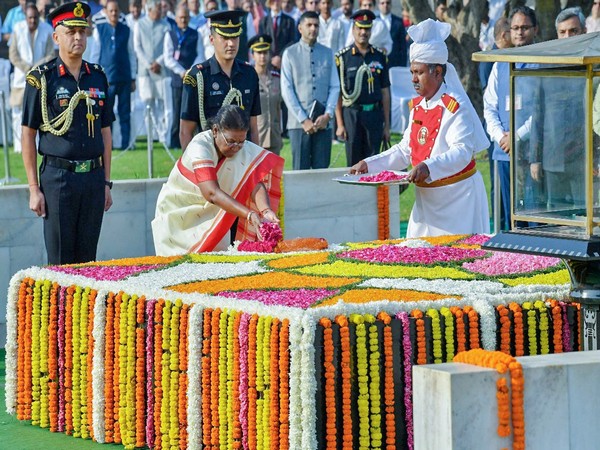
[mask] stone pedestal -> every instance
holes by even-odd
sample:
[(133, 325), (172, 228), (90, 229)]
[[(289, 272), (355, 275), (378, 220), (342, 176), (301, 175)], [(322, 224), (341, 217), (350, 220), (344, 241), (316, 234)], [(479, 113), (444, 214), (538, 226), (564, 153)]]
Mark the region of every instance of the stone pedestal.
[[(524, 395), (526, 446), (528, 450), (568, 449), (572, 450), (598, 448), (600, 437), (600, 351), (590, 351), (517, 358), (523, 368), (525, 384)], [(511, 447), (512, 437), (500, 438), (497, 433), (498, 420), (495, 382), (500, 375), (494, 370), (463, 364), (446, 364), (415, 366), (413, 370), (413, 388), (415, 450), (475, 450)]]

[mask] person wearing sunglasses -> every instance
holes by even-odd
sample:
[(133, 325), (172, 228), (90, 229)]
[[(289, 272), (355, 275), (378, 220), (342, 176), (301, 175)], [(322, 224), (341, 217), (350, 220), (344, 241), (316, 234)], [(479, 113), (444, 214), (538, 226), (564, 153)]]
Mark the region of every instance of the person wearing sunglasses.
[(280, 195), (280, 184), (284, 162), (283, 158), (246, 140), (250, 119), (238, 105), (226, 105), (221, 108), (209, 123), (209, 129), (196, 135), (176, 164), (158, 196), (155, 215), (152, 226), (156, 254), (162, 256), (225, 250), (236, 240), (262, 240), (259, 230), (261, 222), (278, 223), (277, 212)]

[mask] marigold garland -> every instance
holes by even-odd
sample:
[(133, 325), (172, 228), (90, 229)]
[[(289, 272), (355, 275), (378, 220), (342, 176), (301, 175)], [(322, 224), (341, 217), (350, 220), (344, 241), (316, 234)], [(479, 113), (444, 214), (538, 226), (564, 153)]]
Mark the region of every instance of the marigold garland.
[(212, 428), (211, 415), (211, 394), (210, 386), (212, 370), (211, 369), (211, 343), (212, 329), (211, 331), (213, 309), (207, 308), (203, 312), (203, 323), (202, 330), (203, 334), (202, 351), (202, 369), (201, 373), (202, 381), (202, 398), (201, 402), (202, 420), (202, 442), (203, 446), (209, 448), (211, 441), (211, 432)]
[(39, 406), (40, 410), (39, 417), (39, 424), (41, 428), (49, 428), (49, 417), (48, 390), (49, 386), (48, 373), (48, 328), (50, 297), (51, 281), (45, 280), (41, 287), (41, 298), (39, 338), (39, 369), (40, 373), (39, 380)]
[(499, 421), (498, 432), (499, 436), (504, 437), (510, 436), (510, 418), (512, 414), (513, 438), (513, 449), (525, 450), (525, 429), (523, 400), (524, 396), (524, 379), (521, 365), (514, 357), (498, 351), (489, 351), (481, 349), (474, 349), (456, 355), (454, 361), (495, 369), (501, 375), (509, 371), (511, 380), (510, 393), (510, 405), (508, 397), (508, 389), (505, 377), (499, 377), (496, 384), (498, 407), (498, 417)]
[(481, 347), (479, 329), (479, 314), (472, 307), (468, 306), (462, 309), (466, 313), (468, 317), (469, 329), (469, 349), (476, 349)]
[(279, 397), (280, 401), (279, 410), (279, 450), (289, 450), (289, 400), (290, 396), (289, 387), (290, 359), (289, 361), (289, 319), (284, 319), (281, 324), (279, 338)]
[(534, 308), (538, 310), (539, 318), (539, 336), (540, 354), (547, 354), (550, 352), (549, 341), (549, 326), (548, 309), (546, 305), (543, 301), (536, 301), (534, 304)]
[(144, 326), (146, 322), (145, 312), (147, 302), (144, 296), (137, 298), (136, 305), (135, 347), (135, 351), (136, 357), (135, 364), (135, 446), (138, 447), (145, 445), (146, 439), (145, 433), (146, 429), (145, 415), (141, 412), (147, 411), (146, 406), (146, 379), (145, 375), (146, 363), (146, 339)]
[(154, 385), (154, 365), (155, 361), (154, 352), (155, 326), (154, 314), (156, 304), (156, 300), (151, 300), (147, 302), (145, 311), (147, 324), (146, 329), (146, 374), (148, 375), (146, 378), (146, 414), (145, 437), (146, 442), (151, 446), (154, 442), (155, 438), (154, 419), (155, 396)]
[(560, 303), (556, 300), (550, 300), (550, 305), (552, 317), (552, 327), (553, 335), (552, 339), (553, 347), (553, 353), (563, 353), (563, 324), (562, 309)]
[(432, 336), (433, 340), (432, 345), (433, 356), (435, 365), (443, 362), (442, 345), (442, 333), (441, 328), (439, 311), (435, 309), (429, 309), (426, 314), (431, 318)]
[(369, 359), (369, 403), (371, 448), (381, 448), (383, 439), (381, 424), (381, 390), (380, 369), (381, 365), (380, 360), (381, 355), (379, 347), (379, 341), (380, 341), (378, 329), (375, 323), (376, 319), (373, 315), (367, 314), (364, 316), (365, 322), (369, 323), (368, 327)]
[(188, 365), (188, 354), (189, 342), (188, 344), (190, 306), (184, 303), (181, 307), (179, 327), (179, 364), (178, 369), (179, 373), (178, 410), (179, 438), (179, 447), (184, 449), (188, 447), (188, 434), (187, 429), (188, 425), (187, 418)]
[(113, 432), (113, 442), (117, 443), (121, 443), (121, 424), (119, 419), (120, 409), (121, 386), (120, 382), (121, 372), (121, 342), (121, 323), (124, 314), (123, 305), (123, 293), (119, 292), (115, 298), (115, 314), (114, 319), (115, 323), (114, 332), (114, 339), (115, 345), (113, 357), (113, 394), (114, 398), (112, 416), (113, 414), (113, 423), (114, 427)]
[(65, 391), (65, 433), (69, 435), (73, 434), (73, 371), (73, 352), (76, 345), (73, 335), (74, 311), (74, 297), (75, 287), (72, 286), (67, 289), (65, 319), (65, 375), (64, 379)]
[(351, 357), (350, 334), (349, 323), (347, 317), (343, 315), (339, 315), (334, 319), (340, 328), (340, 345), (341, 355), (340, 368), (341, 376), (342, 406), (341, 410), (342, 416), (342, 446), (343, 450), (351, 450), (353, 445), (353, 435), (351, 409), (351, 398), (352, 394), (351, 375)]
[(538, 355), (537, 330), (537, 314), (535, 309), (533, 303), (529, 302), (524, 302), (522, 305), (523, 310), (526, 314), (527, 322), (528, 351), (528, 355)]
[(230, 340), (230, 334), (232, 335), (233, 320), (229, 311), (223, 311), (220, 317), (219, 328), (219, 357), (218, 361), (219, 373), (219, 396), (218, 400), (219, 422), (219, 442), (222, 447), (229, 446), (228, 438), (229, 434), (228, 430), (231, 417), (230, 418), (228, 412), (231, 406), (231, 399), (227, 398), (228, 388), (228, 383), (230, 375), (228, 362), (232, 359), (232, 355), (229, 354), (228, 350), (232, 343)]
[(257, 449), (257, 424), (258, 420), (257, 415), (257, 380), (258, 376), (256, 367), (258, 358), (257, 351), (257, 331), (259, 318), (257, 314), (251, 316), (248, 332), (248, 340), (249, 344), (248, 353), (248, 448), (253, 449)]
[(380, 312), (376, 318), (384, 324), (383, 333), (384, 369), (384, 379), (383, 383), (384, 391), (385, 419), (385, 434), (386, 438), (385, 442), (387, 450), (392, 450), (396, 448), (395, 413), (394, 409), (395, 401), (394, 391), (393, 354), (393, 343), (391, 323), (391, 318), (386, 312)]
[(405, 412), (405, 419), (407, 438), (407, 446), (409, 450), (413, 450), (414, 444), (414, 431), (412, 411), (413, 411), (412, 402), (412, 384), (413, 348), (410, 337), (410, 326), (409, 315), (405, 312), (400, 312), (397, 316), (401, 322), (402, 326), (402, 339), (403, 361), (404, 400)]
[(31, 289), (30, 285), (33, 280), (26, 278), (20, 283), (19, 296), (17, 310), (17, 344), (17, 376), (18, 380), (17, 411), (17, 419), (22, 420), (26, 420), (29, 418), (26, 412), (29, 394), (28, 390), (25, 385), (27, 381), (31, 379), (30, 375), (26, 369), (27, 363), (31, 360), (27, 357), (28, 349), (29, 334), (27, 328), (27, 323), (31, 316), (28, 306), (31, 298), (30, 295)]
[(416, 335), (417, 347), (416, 364), (418, 365), (427, 364), (427, 355), (425, 331), (425, 322), (423, 318), (423, 313), (419, 310), (413, 310), (410, 314), (416, 321)]
[(49, 313), (48, 332), (48, 369), (49, 389), (48, 393), (49, 409), (49, 427), (50, 431), (54, 432), (58, 431), (58, 303), (60, 288), (57, 282), (53, 282), (50, 297)]
[(232, 400), (232, 423), (230, 427), (230, 431), (232, 439), (232, 448), (237, 449), (242, 448), (242, 431), (240, 417), (240, 330), (243, 314), (237, 311), (234, 316), (232, 339), (233, 339), (232, 346), (232, 379), (230, 393)]
[(525, 355), (524, 337), (523, 315), (521, 306), (514, 302), (509, 304), (509, 308), (513, 314), (514, 342), (515, 351), (514, 352), (517, 357)]
[(87, 360), (87, 383), (86, 390), (87, 408), (86, 415), (87, 431), (91, 439), (95, 439), (95, 438), (92, 420), (93, 416), (93, 392), (94, 380), (92, 375), (94, 367), (93, 363), (94, 353), (94, 349), (96, 345), (95, 339), (93, 333), (95, 318), (94, 310), (96, 302), (97, 294), (98, 294), (96, 290), (90, 290), (88, 302), (88, 314), (87, 333), (88, 337)]
[(319, 323), (323, 328), (323, 358), (324, 376), (325, 380), (324, 385), (325, 411), (326, 422), (325, 425), (325, 433), (326, 449), (337, 449), (336, 409), (335, 388), (335, 367), (333, 363), (334, 354), (333, 333), (331, 326), (331, 320), (327, 318), (321, 318)]
[(40, 380), (40, 342), (41, 314), (42, 294), (41, 290), (43, 282), (39, 280), (34, 283), (36, 284), (33, 291), (33, 302), (31, 316), (31, 421), (33, 425), (39, 425), (40, 421), (40, 397), (41, 393)]
[(278, 372), (279, 368), (279, 355), (280, 323), (279, 319), (275, 318), (271, 322), (270, 345), (270, 367), (269, 371), (270, 393), (270, 408), (268, 411), (270, 415), (269, 420), (269, 438), (270, 448), (280, 448), (279, 433), (279, 423), (280, 393), (279, 376)]
[(449, 308), (455, 318), (456, 342), (456, 353), (458, 353), (466, 350), (466, 338), (464, 318), (463, 310), (459, 307), (453, 306)]
[(510, 349), (511, 343), (510, 326), (511, 324), (509, 316), (509, 309), (504, 305), (498, 305), (496, 308), (499, 317), (500, 329), (499, 351), (508, 354), (512, 354)]
[(377, 188), (377, 197), (378, 219), (378, 240), (384, 240), (389, 239), (389, 187), (385, 185), (378, 185)]
[(365, 324), (365, 319), (362, 315), (356, 314), (351, 314), (350, 319), (356, 326), (355, 332), (356, 338), (356, 377), (358, 389), (357, 402), (359, 422), (358, 427), (359, 436), (358, 440), (359, 444), (359, 449), (364, 450), (370, 449), (371, 441), (369, 425), (369, 364), (367, 350), (367, 332)]
[[(171, 318), (173, 307), (173, 303), (169, 301), (165, 301), (162, 320), (162, 354), (161, 363), (162, 401), (160, 405), (160, 436), (161, 448), (165, 449), (170, 448), (170, 430), (171, 420), (170, 422), (171, 412), (170, 403), (172, 398), (171, 393), (171, 385), (170, 358)], [(160, 437), (157, 432), (157, 439)]]
[(211, 366), (210, 389), (210, 398), (211, 412), (210, 410), (211, 419), (210, 444), (214, 446), (219, 445), (219, 429), (220, 425), (219, 414), (219, 389), (220, 385), (219, 370), (219, 363), (220, 345), (219, 341), (221, 309), (218, 308), (212, 311), (211, 324), (211, 357), (212, 361)]
[(162, 369), (162, 360), (163, 350), (162, 346), (163, 336), (163, 312), (166, 308), (166, 302), (161, 298), (156, 304), (154, 310), (154, 320), (155, 324), (154, 337), (154, 367), (153, 371), (155, 384), (154, 405), (154, 446), (157, 450), (162, 448), (161, 420), (161, 412), (162, 400), (165, 393), (163, 388)]

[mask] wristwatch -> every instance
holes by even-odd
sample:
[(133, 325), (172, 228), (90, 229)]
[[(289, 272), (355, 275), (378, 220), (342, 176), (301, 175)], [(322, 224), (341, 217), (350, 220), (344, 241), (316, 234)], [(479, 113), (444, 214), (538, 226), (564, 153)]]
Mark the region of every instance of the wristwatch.
[(113, 183), (114, 182), (110, 181), (105, 180), (105, 186), (108, 186), (110, 190), (112, 190), (113, 184)]

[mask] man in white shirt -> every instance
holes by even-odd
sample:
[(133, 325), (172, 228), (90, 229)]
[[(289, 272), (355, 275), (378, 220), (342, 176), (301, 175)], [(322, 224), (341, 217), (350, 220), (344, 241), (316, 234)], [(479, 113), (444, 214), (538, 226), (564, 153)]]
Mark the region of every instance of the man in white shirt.
[(9, 102), (12, 109), (12, 122), (14, 145), (14, 152), (21, 153), (21, 129), (22, 107), (25, 84), (25, 78), (28, 71), (34, 67), (53, 58), (54, 54), (54, 46), (52, 38), (53, 28), (45, 22), (39, 23), (39, 12), (34, 4), (28, 3), (25, 10), (25, 21), (17, 22), (14, 26), (9, 49), (9, 58), (14, 67), (14, 73), (11, 85), (11, 89)]
[(345, 42), (344, 25), (337, 19), (332, 17), (331, 10), (332, 4), (332, 0), (320, 0), (319, 7), (320, 12), (319, 19), (319, 34), (317, 42), (331, 49), (334, 53), (344, 47)]

